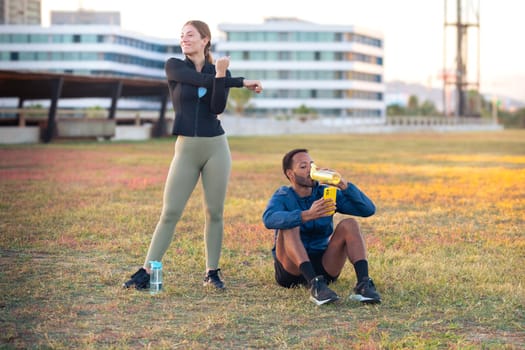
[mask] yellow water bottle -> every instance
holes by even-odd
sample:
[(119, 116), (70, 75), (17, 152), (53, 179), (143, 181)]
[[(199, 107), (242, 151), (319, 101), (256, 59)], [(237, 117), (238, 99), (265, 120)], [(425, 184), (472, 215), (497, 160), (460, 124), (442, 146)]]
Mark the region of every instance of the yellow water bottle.
[(312, 179), (324, 184), (336, 185), (339, 184), (339, 183), (341, 179), (341, 175), (337, 172), (330, 170), (324, 169), (320, 169), (313, 163), (311, 163), (310, 176)]

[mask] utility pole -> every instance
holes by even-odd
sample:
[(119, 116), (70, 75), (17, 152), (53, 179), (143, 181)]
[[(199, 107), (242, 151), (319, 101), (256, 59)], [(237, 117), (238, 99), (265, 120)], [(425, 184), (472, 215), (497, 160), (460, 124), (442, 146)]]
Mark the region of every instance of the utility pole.
[[(480, 115), (479, 107), (480, 101), (479, 87), (480, 65), (479, 51), (480, 38), (479, 34), (480, 24), (479, 12), (480, 6), (480, 0), (456, 0), (456, 7), (450, 8), (447, 5), (448, 0), (444, 0), (445, 9), (444, 24), (443, 63), (444, 86), (443, 88), (444, 114), (451, 107), (447, 105), (451, 101), (444, 96), (452, 84), (455, 88), (455, 116), (458, 117)], [(455, 48), (455, 55), (452, 60), (447, 53), (449, 46), (447, 39), (450, 27), (455, 30), (451, 33), (456, 44), (450, 46)], [(469, 42), (468, 34), (473, 31), (477, 37), (477, 41)], [(467, 95), (471, 90), (476, 91), (474, 95), (467, 99)], [(446, 76), (448, 71), (454, 71), (452, 78)], [(451, 68), (452, 64), (455, 68)]]

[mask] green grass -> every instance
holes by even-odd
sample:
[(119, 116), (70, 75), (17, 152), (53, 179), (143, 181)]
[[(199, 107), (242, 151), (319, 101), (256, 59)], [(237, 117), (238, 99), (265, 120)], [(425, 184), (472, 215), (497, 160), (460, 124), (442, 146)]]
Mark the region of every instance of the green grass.
[[(226, 292), (206, 291), (201, 285), (204, 267), (201, 191), (199, 183), (177, 228), (176, 236), (164, 259), (165, 291), (156, 296), (119, 287), (142, 263), (160, 212), (164, 181), (173, 152), (173, 139), (138, 142), (58, 142), (47, 145), (0, 146), (0, 348), (9, 349), (328, 349), (525, 349), (525, 132), (516, 130), (490, 133), (290, 136), (284, 137), (230, 137), (233, 165), (225, 212), (226, 230), (221, 265), (228, 288)], [(280, 167), (282, 154), (294, 147), (306, 147), (319, 165), (335, 168), (366, 192), (378, 205), (374, 217), (358, 219), (368, 245), (371, 275), (384, 300), (380, 306), (362, 306), (345, 299), (339, 304), (318, 307), (309, 301), (306, 289), (285, 290), (274, 283), (271, 250), (273, 233), (262, 226), (261, 215), (270, 196), (278, 186), (287, 184)], [(355, 283), (354, 269), (348, 264), (333, 288), (345, 298)]]

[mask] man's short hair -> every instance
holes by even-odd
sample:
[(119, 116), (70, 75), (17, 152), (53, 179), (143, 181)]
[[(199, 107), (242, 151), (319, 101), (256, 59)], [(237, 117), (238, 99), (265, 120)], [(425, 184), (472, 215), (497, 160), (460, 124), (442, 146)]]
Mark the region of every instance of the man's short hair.
[(285, 154), (282, 160), (282, 167), (284, 175), (288, 178), (287, 174), (286, 173), (287, 170), (292, 168), (293, 160), (294, 155), (298, 153), (308, 153), (308, 149), (294, 149)]

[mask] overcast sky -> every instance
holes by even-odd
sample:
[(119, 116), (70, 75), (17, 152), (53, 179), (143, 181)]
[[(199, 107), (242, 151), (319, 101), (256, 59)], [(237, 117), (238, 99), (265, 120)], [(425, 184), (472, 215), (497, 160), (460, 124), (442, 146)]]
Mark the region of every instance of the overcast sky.
[[(200, 0), (196, 1), (180, 0), (42, 0), (43, 20), (44, 25), (49, 25), (49, 11), (54, 10), (104, 10), (121, 11), (121, 24), (124, 29), (155, 37), (172, 38), (177, 44), (182, 25), (189, 19), (199, 19), (208, 23), (214, 36), (218, 35), (217, 24), (222, 23), (249, 24), (262, 23), (266, 17), (293, 17), (320, 24), (353, 25), (382, 32), (384, 37), (384, 81), (398, 80), (442, 87), (442, 81), (438, 79), (443, 66), (444, 7), (446, 1), (449, 8), (456, 7), (456, 0), (328, 0), (319, 1), (273, 0), (252, 1), (240, 0)], [(523, 20), (525, 12), (525, 0), (479, 0), (480, 18), (480, 30), (470, 29), (468, 35), (469, 43), (475, 43), (480, 34), (480, 75), (481, 91), (488, 94), (493, 93), (515, 98), (525, 102), (525, 46), (523, 42)], [(468, 66), (472, 73), (478, 70), (474, 65), (476, 55), (474, 51), (468, 55), (472, 58)], [(462, 0), (465, 5), (478, 8), (478, 0)], [(452, 43), (453, 38), (447, 35), (447, 42)], [(452, 33), (452, 26), (446, 33)], [(450, 56), (454, 52), (448, 49)]]

